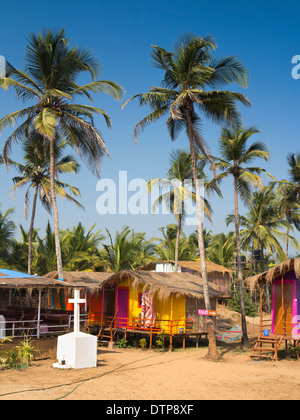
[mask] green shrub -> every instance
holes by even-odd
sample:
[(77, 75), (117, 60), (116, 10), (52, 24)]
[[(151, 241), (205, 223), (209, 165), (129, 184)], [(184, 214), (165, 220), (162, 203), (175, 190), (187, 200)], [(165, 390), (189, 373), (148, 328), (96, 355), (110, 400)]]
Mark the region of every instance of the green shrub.
[[(259, 303), (256, 303), (251, 301), (249, 293), (248, 294), (245, 290), (244, 293), (244, 297), (245, 313), (247, 316), (254, 317), (258, 315), (259, 305)], [(240, 296), (238, 292), (233, 292), (230, 299), (228, 301), (227, 305), (228, 309), (241, 313), (240, 304)]]
[(280, 352), (281, 357), (291, 360), (299, 360), (300, 356), (300, 347), (299, 345), (295, 347), (291, 346), (289, 346), (289, 347), (285, 349)]
[(31, 343), (31, 339), (25, 336), (23, 340), (19, 344), (10, 350), (1, 353), (0, 362), (3, 366), (13, 369), (17, 369), (26, 368), (29, 366), (30, 362), (33, 358), (36, 349)]
[(140, 342), (140, 346), (143, 350), (144, 349), (147, 347), (147, 342), (146, 338), (142, 338), (141, 340), (140, 338), (139, 344)]
[(126, 348), (127, 346), (128, 341), (123, 338), (119, 339), (116, 343), (116, 346), (119, 348)]
[(163, 351), (165, 348), (165, 333), (163, 329), (162, 332), (159, 334), (158, 335), (156, 341), (156, 345), (157, 347), (162, 349)]

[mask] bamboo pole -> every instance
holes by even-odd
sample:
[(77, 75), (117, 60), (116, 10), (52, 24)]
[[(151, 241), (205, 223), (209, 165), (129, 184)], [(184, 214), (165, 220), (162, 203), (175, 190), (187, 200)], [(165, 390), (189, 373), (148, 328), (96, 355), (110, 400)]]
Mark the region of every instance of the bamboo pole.
[(262, 329), (263, 327), (262, 328), (263, 318), (263, 311), (262, 294), (263, 294), (262, 285), (260, 285), (260, 336), (262, 336)]

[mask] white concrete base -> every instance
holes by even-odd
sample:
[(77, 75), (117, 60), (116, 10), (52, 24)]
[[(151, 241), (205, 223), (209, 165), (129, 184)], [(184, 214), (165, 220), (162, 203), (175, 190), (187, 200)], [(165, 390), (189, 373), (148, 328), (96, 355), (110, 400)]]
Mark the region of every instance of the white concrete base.
[(92, 335), (87, 334), (80, 332), (73, 332), (68, 334), (58, 337), (57, 350), (57, 357), (58, 363), (54, 363), (52, 367), (63, 369), (81, 369), (95, 367), (97, 366), (97, 337)]

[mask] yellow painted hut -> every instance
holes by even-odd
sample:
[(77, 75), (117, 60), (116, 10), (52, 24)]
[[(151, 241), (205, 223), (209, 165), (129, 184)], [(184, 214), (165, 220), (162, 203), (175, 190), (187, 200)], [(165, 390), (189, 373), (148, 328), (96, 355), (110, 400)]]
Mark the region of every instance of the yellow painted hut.
[[(169, 273), (138, 270), (131, 271), (123, 270), (107, 279), (106, 286), (111, 285), (117, 285), (116, 297), (117, 323), (127, 329), (132, 329), (136, 325), (148, 325), (156, 330), (163, 330), (168, 334), (193, 333), (202, 333), (206, 332), (206, 316), (198, 314), (198, 310), (205, 310), (202, 279), (186, 272), (180, 273)], [(223, 295), (212, 283), (209, 287), (209, 294), (211, 298), (211, 309), (216, 310), (217, 299)], [(146, 310), (143, 306), (147, 306)]]
[[(202, 279), (188, 272), (167, 273), (142, 270), (124, 270), (117, 273), (65, 272), (64, 277), (65, 282), (81, 289), (81, 293), (87, 297), (87, 301), (85, 309), (88, 315), (89, 325), (96, 325), (100, 327), (99, 337), (110, 335), (111, 341), (117, 332), (149, 334), (158, 334), (163, 331), (172, 338), (177, 335), (198, 337), (207, 335), (206, 316), (202, 314), (205, 309)], [(209, 288), (212, 310), (216, 310), (217, 300), (224, 295), (214, 284), (210, 283)], [(45, 277), (57, 278), (57, 272), (52, 272)]]

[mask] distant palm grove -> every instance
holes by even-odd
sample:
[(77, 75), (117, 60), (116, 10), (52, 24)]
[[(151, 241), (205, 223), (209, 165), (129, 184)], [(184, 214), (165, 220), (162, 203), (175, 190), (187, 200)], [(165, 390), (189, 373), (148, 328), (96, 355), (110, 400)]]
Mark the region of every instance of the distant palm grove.
[[(16, 69), (12, 63), (6, 62), (6, 76), (0, 79), (0, 88), (14, 90), (17, 104), (22, 102), (22, 108), (0, 118), (0, 130), (2, 145), (0, 164), (18, 173), (12, 177), (11, 196), (18, 188), (24, 191), (24, 215), (31, 222), (27, 232), (23, 221), (17, 226), (14, 216), (14, 209), (0, 207), (0, 266), (41, 275), (56, 269), (61, 279), (65, 270), (118, 271), (124, 269), (135, 269), (153, 260), (175, 260), (175, 272), (179, 261), (200, 259), (206, 309), (210, 309), (206, 260), (234, 269), (242, 317), (243, 341), (247, 346), (247, 330), (244, 314), (244, 279), (250, 272), (265, 271), (268, 266), (298, 253), (298, 243), (293, 235), (294, 229), (300, 230), (300, 155), (293, 151), (286, 155), (286, 179), (280, 181), (263, 166), (270, 157), (270, 147), (260, 140), (262, 136), (257, 128), (244, 126), (238, 106), (252, 107), (251, 101), (244, 95), (230, 90), (231, 85), (248, 88), (248, 71), (236, 57), (230, 56), (219, 59), (212, 56), (217, 47), (213, 38), (184, 35), (177, 40), (173, 52), (158, 46), (152, 46), (151, 57), (154, 67), (161, 72), (161, 86), (152, 86), (146, 93), (138, 93), (123, 103), (124, 113), (135, 101), (151, 110), (142, 120), (137, 122), (133, 134), (134, 141), (149, 124), (164, 118), (171, 140), (175, 140), (181, 132), (186, 134), (186, 149), (170, 152), (170, 165), (164, 179), (150, 179), (145, 186), (149, 193), (155, 185), (168, 185), (170, 193), (161, 195), (153, 207), (164, 203), (174, 215), (174, 223), (158, 228), (157, 237), (147, 238), (145, 232), (136, 232), (128, 226), (121, 226), (114, 236), (103, 226), (99, 232), (95, 224), (87, 227), (80, 224), (62, 230), (59, 225), (58, 199), (67, 199), (82, 208), (80, 192), (76, 186), (76, 175), (81, 159), (97, 177), (102, 161), (109, 153), (109, 141), (105, 142), (93, 118), (100, 114), (106, 127), (111, 127), (110, 117), (104, 110), (91, 105), (94, 95), (106, 94), (120, 102), (125, 94), (124, 88), (114, 81), (99, 79), (99, 64), (90, 50), (71, 46), (64, 30), (58, 32), (50, 30), (28, 36), (23, 69)], [(212, 193), (222, 200), (222, 181), (226, 178), (232, 182), (234, 212), (224, 217), (224, 226), (230, 226), (230, 233), (214, 233), (203, 226), (202, 208), (207, 219), (212, 222), (214, 210), (209, 202)], [(202, 127), (206, 121), (220, 124), (218, 156), (213, 156), (203, 136)], [(195, 202), (197, 210), (197, 225), (193, 234), (184, 235), (185, 201), (187, 196)], [(53, 218), (53, 224), (49, 221), (45, 232), (35, 225), (36, 212), (38, 199)], [(208, 316), (210, 351), (217, 356), (212, 320)], [(16, 147), (23, 149), (23, 161), (17, 162), (11, 158)], [(60, 179), (66, 173), (74, 175), (72, 185), (67, 184)], [(192, 179), (192, 191), (186, 191), (183, 185), (185, 179)], [(204, 179), (205, 197), (201, 197), (198, 181)], [(10, 127), (13, 131), (4, 138), (3, 131)], [(246, 209), (245, 214), (240, 213), (241, 201)], [(34, 199), (29, 202), (30, 191)], [(245, 260), (251, 263), (244, 266)]]

